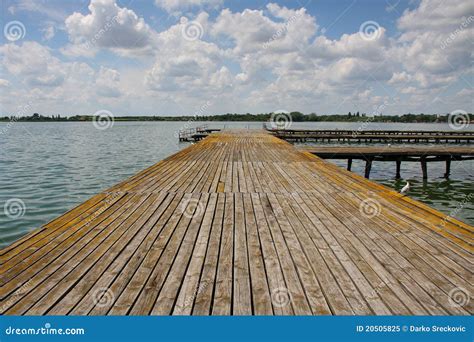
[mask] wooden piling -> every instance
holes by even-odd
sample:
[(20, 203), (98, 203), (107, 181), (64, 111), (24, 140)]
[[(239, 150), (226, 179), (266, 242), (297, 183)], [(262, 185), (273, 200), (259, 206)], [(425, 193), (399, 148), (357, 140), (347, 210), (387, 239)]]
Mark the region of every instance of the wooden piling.
[(423, 179), (427, 179), (428, 178), (427, 167), (426, 157), (422, 156), (420, 162), (421, 163), (422, 175)]
[(401, 167), (401, 159), (397, 159), (396, 162), (396, 177), (394, 178), (399, 179), (401, 178), (401, 171), (400, 173)]

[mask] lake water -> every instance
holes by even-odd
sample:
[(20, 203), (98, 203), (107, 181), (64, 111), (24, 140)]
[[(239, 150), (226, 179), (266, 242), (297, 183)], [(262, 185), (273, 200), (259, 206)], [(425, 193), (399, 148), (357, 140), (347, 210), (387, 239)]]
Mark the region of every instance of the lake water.
[[(6, 246), (31, 230), (44, 224), (92, 196), (185, 147), (188, 143), (179, 143), (174, 133), (185, 126), (186, 122), (115, 122), (113, 126), (105, 130), (96, 129), (92, 123), (27, 123), (17, 122), (13, 124), (0, 123), (0, 246)], [(469, 223), (474, 225), (474, 207), (472, 195), (474, 188), (473, 161), (452, 162), (452, 173), (450, 181), (443, 179), (444, 163), (428, 163), (428, 181), (422, 181), (419, 163), (402, 163), (402, 177), (413, 183), (410, 196)], [(405, 184), (404, 180), (394, 181), (395, 169), (394, 163), (375, 162), (372, 168), (371, 179), (398, 190)], [(371, 123), (363, 125), (365, 129), (450, 130), (446, 124), (392, 124)], [(292, 128), (325, 129), (344, 129), (357, 130), (361, 123), (293, 123)], [(262, 128), (262, 123), (234, 122), (212, 122), (209, 127), (222, 128)], [(365, 165), (361, 162), (354, 161), (352, 170), (361, 174)], [(9, 215), (2, 209), (6, 206), (10, 208)], [(335, 162), (345, 167), (345, 161)]]

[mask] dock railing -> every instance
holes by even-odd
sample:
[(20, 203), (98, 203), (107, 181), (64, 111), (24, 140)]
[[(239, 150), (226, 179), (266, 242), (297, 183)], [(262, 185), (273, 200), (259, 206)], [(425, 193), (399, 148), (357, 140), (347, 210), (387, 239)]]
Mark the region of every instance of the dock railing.
[[(314, 130), (302, 129), (275, 129), (280, 134), (297, 135), (295, 134), (309, 135), (314, 134), (337, 135), (351, 134), (356, 131), (358, 135), (418, 135), (443, 136), (448, 135), (469, 136), (474, 136), (474, 131), (424, 131), (416, 130), (418, 131), (400, 130), (349, 130), (327, 129)], [(263, 127), (266, 128), (266, 125)]]
[(208, 125), (201, 125), (201, 126), (179, 130), (179, 135), (178, 133), (179, 141), (190, 141), (194, 135), (207, 132), (208, 128)]

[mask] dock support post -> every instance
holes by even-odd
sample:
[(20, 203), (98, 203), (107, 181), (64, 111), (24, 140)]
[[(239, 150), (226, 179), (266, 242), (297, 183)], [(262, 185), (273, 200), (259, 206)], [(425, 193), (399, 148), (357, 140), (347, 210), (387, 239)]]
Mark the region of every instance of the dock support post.
[(421, 160), (421, 165), (423, 177), (423, 179), (427, 179), (428, 178), (427, 173), (427, 165), (426, 158), (422, 157)]
[(446, 169), (444, 177), (447, 179), (449, 179), (450, 174), (451, 158), (448, 157), (447, 161), (446, 159)]
[(352, 158), (348, 158), (347, 163), (347, 170), (350, 171), (351, 171), (352, 162)]
[(401, 167), (401, 160), (397, 160), (396, 163), (396, 179), (400, 179), (401, 177), (400, 171)]
[(371, 168), (372, 164), (372, 159), (368, 159), (366, 160), (365, 173), (365, 178), (369, 179), (370, 175)]

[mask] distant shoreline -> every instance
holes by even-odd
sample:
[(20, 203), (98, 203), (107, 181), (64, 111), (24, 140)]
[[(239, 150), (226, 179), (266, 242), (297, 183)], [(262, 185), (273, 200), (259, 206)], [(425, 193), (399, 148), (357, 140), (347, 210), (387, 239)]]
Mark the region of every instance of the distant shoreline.
[[(392, 115), (382, 115), (370, 116), (363, 113), (334, 114), (330, 115), (304, 114), (297, 112), (271, 114), (273, 113), (257, 114), (232, 114), (188, 116), (113, 116), (109, 111), (107, 115), (94, 116), (92, 115), (78, 115), (67, 117), (59, 115), (45, 116), (36, 113), (30, 116), (8, 116), (0, 117), (0, 122), (89, 122), (103, 118), (110, 119), (117, 122), (147, 122), (145, 121), (193, 122), (266, 122), (272, 119), (272, 115), (281, 116), (281, 120), (285, 121), (302, 122), (359, 122), (398, 123), (446, 123), (455, 119), (449, 114), (440, 115), (436, 114), (414, 114)], [(465, 121), (474, 122), (474, 115), (466, 113), (458, 117)]]

